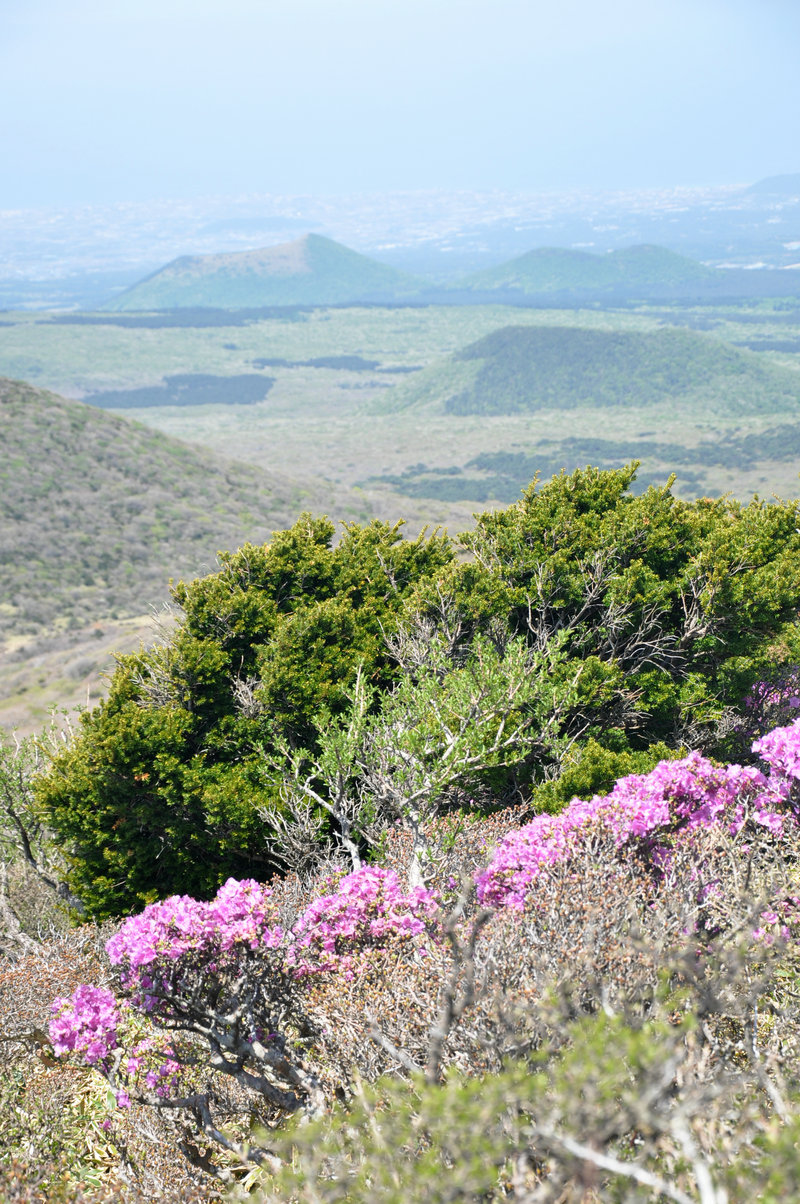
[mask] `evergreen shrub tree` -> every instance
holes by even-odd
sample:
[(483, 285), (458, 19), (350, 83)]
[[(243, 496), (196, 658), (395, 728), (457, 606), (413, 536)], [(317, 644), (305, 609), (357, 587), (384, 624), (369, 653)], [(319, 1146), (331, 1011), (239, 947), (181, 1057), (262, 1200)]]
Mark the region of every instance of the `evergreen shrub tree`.
[(299, 747), (313, 739), (312, 719), (322, 707), (336, 714), (346, 703), (346, 691), (360, 667), (378, 689), (387, 689), (398, 673), (383, 639), (394, 627), (404, 599), (421, 577), (435, 575), (455, 555), (450, 540), (439, 534), (402, 540), (399, 524), (347, 525), (340, 543), (333, 547), (334, 523), (304, 514), (291, 529), (277, 533), (271, 543), (222, 554), (220, 572), (172, 587), (184, 615), (170, 641), (157, 648), (119, 657), (108, 698), (84, 717), (77, 738), (37, 783), (40, 806), (69, 849), (69, 881), (96, 918), (120, 914), (178, 890), (208, 896), (230, 873), (267, 876), (282, 864), (274, 848), (274, 833), (258, 811), (281, 808), (280, 782), (264, 778), (262, 748), (278, 736)]
[[(510, 646), (528, 648), (530, 674), (546, 674), (554, 713), (543, 715), (541, 680), (516, 710), (499, 710), (497, 722), (530, 731), (530, 739), (509, 741), (514, 756), (473, 761), (439, 801), (440, 810), (470, 800), (484, 809), (516, 797), (538, 810), (559, 810), (575, 792), (602, 792), (624, 772), (643, 772), (668, 755), (696, 748), (713, 755), (730, 755), (753, 736), (751, 714), (742, 709), (755, 683), (775, 680), (800, 659), (800, 526), (797, 502), (681, 501), (668, 485), (633, 496), (634, 465), (615, 471), (588, 469), (531, 485), (514, 506), (478, 516), (476, 527), (455, 543), (439, 533), (407, 542), (397, 524), (347, 525), (337, 545), (333, 523), (306, 515), (263, 547), (247, 546), (221, 557), (221, 571), (172, 589), (184, 615), (167, 644), (120, 658), (108, 699), (83, 718), (80, 733), (38, 782), (39, 805), (70, 856), (69, 885), (97, 918), (120, 914), (177, 891), (208, 899), (227, 875), (265, 877), (285, 863), (281, 841), (289, 780), (297, 766), (320, 764), (320, 733), (339, 717), (346, 721), (357, 679), (369, 686), (370, 707), (392, 757), (402, 756), (409, 739), (400, 732), (397, 692), (428, 691), (430, 714), (443, 712), (430, 691), (438, 680), (446, 700), (448, 675), (475, 660), (474, 649), (494, 647), (500, 664)], [(447, 723), (418, 755), (418, 778), (447, 751)], [(360, 777), (355, 757), (353, 789), (369, 810), (370, 775)], [(324, 807), (323, 838), (336, 824)], [(319, 796), (327, 784), (318, 778), (309, 784)]]

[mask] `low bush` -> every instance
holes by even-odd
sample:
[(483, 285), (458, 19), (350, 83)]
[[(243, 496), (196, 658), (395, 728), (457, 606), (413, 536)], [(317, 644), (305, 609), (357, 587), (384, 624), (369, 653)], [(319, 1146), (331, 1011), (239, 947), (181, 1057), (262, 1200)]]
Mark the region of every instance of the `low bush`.
[[(762, 766), (719, 766), (695, 753), (618, 781), (611, 792), (507, 831), (471, 887), (450, 873), (435, 886), (408, 888), (392, 868), (373, 866), (310, 881), (228, 882), (210, 903), (175, 896), (127, 920), (106, 945), (112, 975), (96, 987), (81, 986), (56, 1002), (50, 1032), (55, 1053), (78, 1055), (108, 1082), (123, 1113), (135, 1105), (189, 1125), (180, 1148), (198, 1168), (229, 1183), (259, 1184), (264, 1200), (471, 1199), (560, 1199), (579, 1190), (614, 1199), (633, 1189), (678, 1200), (722, 1201), (732, 1178), (766, 1191), (797, 1172), (786, 1138), (797, 1124), (795, 987), (800, 904), (796, 875), (800, 768), (799, 720), (754, 743)], [(396, 861), (413, 849), (403, 833), (389, 839)], [(474, 838), (467, 825), (463, 868), (471, 863)], [(218, 1146), (217, 1156), (199, 1152), (203, 1139)], [(744, 1164), (740, 1151), (747, 1141), (757, 1145)]]

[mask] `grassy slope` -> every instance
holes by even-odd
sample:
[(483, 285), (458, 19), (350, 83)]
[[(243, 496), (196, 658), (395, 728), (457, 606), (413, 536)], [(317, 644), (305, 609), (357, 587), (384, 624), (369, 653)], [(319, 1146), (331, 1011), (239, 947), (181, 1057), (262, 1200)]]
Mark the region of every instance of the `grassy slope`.
[(498, 266), (476, 273), (459, 283), (458, 288), (479, 290), (514, 289), (530, 295), (550, 292), (600, 290), (634, 286), (667, 287), (711, 280), (716, 273), (697, 262), (657, 246), (641, 245), (601, 255), (579, 250), (559, 248), (539, 248)]
[(114, 668), (116, 655), (151, 646), (161, 639), (173, 620), (168, 611), (125, 619), (97, 621), (52, 634), (46, 638), (32, 637), (14, 639), (0, 658), (0, 728), (26, 735), (41, 731), (48, 723), (54, 708), (58, 708), (57, 725), (64, 726), (66, 717), (85, 707), (94, 705), (107, 694), (109, 679)]
[(168, 577), (193, 574), (213, 566), (216, 551), (250, 540), (265, 540), (273, 529), (287, 524), (299, 506), (294, 486), (249, 465), (233, 464), (135, 424), (19, 382), (1, 380), (0, 385), (0, 543), (3, 571), (0, 577), (0, 639), (105, 618), (140, 614), (165, 597)]
[(714, 337), (683, 330), (619, 331), (564, 327), (560, 328), (509, 326), (486, 336), (415, 379), (395, 399), (409, 406), (425, 405), (455, 415), (476, 414), (495, 415), (551, 409), (574, 409), (582, 406), (650, 408), (678, 402), (743, 414), (795, 410), (800, 403), (800, 378), (797, 373), (763, 361), (758, 355), (732, 347)]
[(248, 252), (209, 256), (194, 256), (177, 259), (115, 299), (107, 308), (116, 311), (164, 309), (195, 306), (238, 307), (335, 304), (377, 297), (386, 299), (415, 291), (419, 284), (403, 273), (319, 235), (309, 234), (303, 239), (261, 252)]

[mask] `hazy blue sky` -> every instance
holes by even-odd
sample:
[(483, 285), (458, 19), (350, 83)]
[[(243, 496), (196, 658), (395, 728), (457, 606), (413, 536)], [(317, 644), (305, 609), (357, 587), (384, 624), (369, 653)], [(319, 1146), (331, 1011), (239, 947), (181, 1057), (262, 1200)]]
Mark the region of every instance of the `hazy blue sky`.
[(769, 174), (800, 171), (800, 4), (794, 0), (494, 0), (0, 0), (0, 207), (246, 192), (329, 193), (435, 188), (470, 189), (614, 188), (750, 181)]

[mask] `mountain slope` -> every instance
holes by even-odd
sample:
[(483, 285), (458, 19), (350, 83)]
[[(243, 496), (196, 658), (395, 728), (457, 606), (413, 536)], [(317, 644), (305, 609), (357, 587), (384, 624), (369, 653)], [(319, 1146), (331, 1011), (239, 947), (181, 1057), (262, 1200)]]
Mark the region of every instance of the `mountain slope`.
[(0, 380), (0, 638), (98, 619), (140, 614), (166, 597), (168, 578), (195, 574), (213, 567), (217, 550), (267, 539), (273, 529), (287, 525), (300, 508), (294, 486), (248, 465), (227, 461), (126, 420), (17, 381)]
[(471, 275), (454, 287), (476, 291), (513, 290), (525, 294), (605, 292), (643, 288), (648, 290), (700, 284), (715, 278), (716, 272), (692, 260), (657, 246), (641, 245), (614, 251), (604, 255), (556, 247), (535, 249), (518, 258)]
[(658, 406), (673, 402), (733, 413), (768, 413), (800, 407), (800, 373), (766, 363), (756, 354), (734, 348), (713, 337), (682, 330), (665, 329), (648, 332), (599, 330), (574, 327), (509, 326), (489, 334), (441, 363), (419, 374), (409, 385), (399, 387), (386, 406), (393, 408), (423, 407), (451, 414), (507, 414), (549, 409)]
[(365, 300), (385, 300), (416, 291), (418, 283), (403, 273), (319, 235), (309, 234), (301, 239), (255, 251), (180, 257), (115, 298), (106, 308), (113, 311), (148, 310), (194, 307), (216, 307), (223, 308), (337, 304)]
[(744, 190), (747, 195), (780, 196), (787, 197), (800, 196), (800, 173), (796, 173), (768, 177), (760, 180)]

